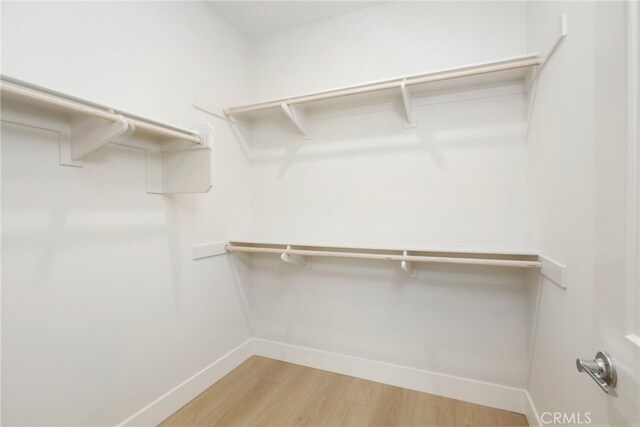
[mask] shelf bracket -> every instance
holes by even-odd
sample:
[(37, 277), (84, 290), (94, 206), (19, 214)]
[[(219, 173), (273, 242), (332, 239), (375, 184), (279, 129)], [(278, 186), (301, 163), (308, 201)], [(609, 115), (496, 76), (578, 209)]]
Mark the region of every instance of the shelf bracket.
[(567, 14), (562, 14), (560, 17), (560, 31), (556, 38), (547, 52), (542, 58), (538, 67), (532, 73), (527, 89), (529, 96), (529, 101), (526, 126), (526, 134), (528, 135), (534, 107), (538, 81), (538, 77), (551, 57), (557, 49), (561, 42), (565, 39), (568, 34), (568, 18)]
[(200, 259), (217, 256), (230, 254), (226, 250), (226, 245), (229, 243), (225, 241), (226, 242), (217, 242), (213, 243), (201, 244), (193, 246), (193, 260)]
[(308, 138), (306, 133), (305, 116), (304, 112), (300, 108), (290, 105), (284, 102), (280, 105), (282, 109), (285, 114), (298, 130), (302, 135), (303, 137)]
[(533, 86), (539, 75), (553, 54), (557, 49), (561, 42), (565, 39), (568, 34), (568, 18), (567, 14), (560, 15), (560, 29), (559, 33), (553, 42), (551, 46), (547, 51), (540, 61), (540, 65), (535, 69), (531, 78), (529, 87)]
[[(414, 269), (413, 270), (413, 265), (410, 261), (402, 260), (401, 263), (401, 268), (406, 274), (409, 277), (415, 278), (416, 277), (416, 273)], [(403, 256), (408, 256), (408, 251), (404, 250), (406, 251), (403, 251)]]
[(406, 85), (406, 78), (400, 84), (400, 88), (404, 107), (405, 115), (404, 119), (406, 128), (412, 128), (416, 127), (414, 114), (412, 106), (411, 98), (409, 90)]
[(544, 256), (540, 255), (539, 259), (541, 263), (541, 267), (540, 274), (548, 279), (555, 284), (563, 289), (566, 289), (568, 285), (567, 274), (567, 266)]
[(568, 34), (568, 18), (566, 14), (562, 14), (560, 18), (560, 32), (558, 36), (546, 54), (541, 60), (541, 64), (538, 68), (537, 73), (539, 74), (540, 70), (544, 68), (544, 67), (559, 45), (564, 39)]
[(214, 139), (214, 128), (209, 124), (201, 124), (192, 127), (198, 132), (203, 142), (201, 146), (179, 149), (170, 149), (170, 140), (166, 144), (166, 150), (146, 150), (147, 190), (148, 194), (163, 194), (206, 193), (210, 190), (212, 173), (211, 166), (211, 149)]
[(309, 257), (300, 255), (290, 254), (288, 252), (293, 249), (291, 245), (287, 245), (285, 252), (281, 254), (281, 260), (287, 263), (294, 264), (306, 268), (310, 268), (310, 261)]
[(118, 120), (113, 122), (89, 116), (72, 117), (70, 129), (70, 137), (67, 147), (62, 147), (61, 158), (61, 163), (65, 165), (78, 166), (82, 166), (80, 162), (84, 157), (110, 142), (121, 142), (129, 138), (135, 131), (135, 126), (120, 115)]

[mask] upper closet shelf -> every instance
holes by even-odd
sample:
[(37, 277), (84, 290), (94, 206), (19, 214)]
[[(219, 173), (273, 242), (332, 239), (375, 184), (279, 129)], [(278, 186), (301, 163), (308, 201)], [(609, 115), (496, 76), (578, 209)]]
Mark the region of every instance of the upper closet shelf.
[(321, 105), (334, 105), (337, 98), (358, 97), (363, 100), (368, 93), (370, 97), (393, 99), (398, 98), (402, 100), (404, 120), (409, 124), (413, 124), (412, 97), (434, 92), (464, 90), (476, 88), (523, 83), (530, 78), (534, 69), (542, 63), (540, 55), (530, 54), (524, 56), (419, 74), (335, 89), (229, 108), (224, 111), (225, 115), (249, 118), (256, 117), (267, 110), (281, 109), (301, 133), (305, 134), (303, 112), (299, 107), (307, 105)]
[(518, 84), (528, 84), (535, 79), (558, 46), (568, 33), (567, 16), (563, 14), (560, 18), (560, 32), (545, 54), (532, 54), (418, 74), (306, 94), (228, 108), (223, 111), (226, 116), (250, 120), (280, 109), (300, 133), (306, 136), (304, 107), (331, 107), (356, 97), (361, 101), (385, 99), (400, 100), (403, 118), (408, 126), (415, 126), (412, 98), (431, 94)]
[[(68, 166), (82, 167), (84, 158), (108, 143), (112, 143), (140, 149), (146, 151), (147, 193), (206, 193), (211, 186), (210, 146), (212, 135), (210, 126), (202, 127), (202, 132), (189, 130), (118, 110), (3, 75), (0, 87), (2, 96), (3, 120), (29, 125), (34, 122), (33, 114), (50, 113), (58, 114), (66, 123), (60, 138), (60, 164)], [(16, 107), (8, 108), (9, 104)]]
[(401, 77), (301, 95), (229, 108), (225, 110), (226, 114), (233, 115), (253, 112), (266, 109), (281, 108), (283, 104), (290, 105), (302, 104), (310, 102), (392, 89), (396, 89), (398, 96), (406, 89), (425, 85), (425, 87), (435, 87), (438, 82), (438, 89), (444, 87), (443, 82), (447, 81), (446, 88), (453, 89), (461, 89), (488, 84), (521, 82), (525, 80), (533, 67), (542, 64), (539, 54), (531, 54), (522, 56), (495, 61), (441, 70), (415, 75)]

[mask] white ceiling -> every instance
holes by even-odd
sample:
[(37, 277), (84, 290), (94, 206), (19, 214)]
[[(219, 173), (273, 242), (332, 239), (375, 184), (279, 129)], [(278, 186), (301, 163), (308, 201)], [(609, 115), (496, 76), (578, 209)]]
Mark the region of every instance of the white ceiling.
[(383, 1), (256, 1), (207, 1), (212, 7), (241, 32), (250, 38), (263, 35), (325, 19), (383, 3)]

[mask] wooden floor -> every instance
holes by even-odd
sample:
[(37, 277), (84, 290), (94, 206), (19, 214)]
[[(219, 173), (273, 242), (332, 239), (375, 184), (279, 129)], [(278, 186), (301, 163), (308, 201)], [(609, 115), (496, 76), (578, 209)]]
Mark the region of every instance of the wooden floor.
[(528, 426), (524, 415), (405, 389), (265, 358), (253, 356), (163, 422), (161, 426), (323, 426)]

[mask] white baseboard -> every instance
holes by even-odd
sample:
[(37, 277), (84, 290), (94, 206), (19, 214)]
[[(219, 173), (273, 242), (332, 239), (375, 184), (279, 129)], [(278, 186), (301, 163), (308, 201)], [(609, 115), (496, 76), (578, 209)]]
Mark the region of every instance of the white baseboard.
[(530, 401), (526, 390), (448, 375), (377, 361), (267, 340), (254, 337), (253, 344), (253, 353), (258, 355), (301, 365), (392, 385), (496, 408), (522, 413), (529, 409)]
[(252, 339), (249, 339), (182, 383), (172, 389), (130, 417), (117, 425), (119, 426), (156, 426), (194, 398), (253, 355), (252, 348)]
[(542, 426), (540, 420), (532, 400), (526, 390), (438, 373), (377, 361), (257, 338), (251, 338), (213, 363), (163, 395), (122, 422), (117, 426), (153, 426), (157, 425), (253, 355), (258, 355), (314, 368), (370, 380), (450, 398), (525, 414), (531, 426)]
[(528, 423), (530, 427), (539, 427), (543, 426), (538, 412), (529, 393), (526, 391), (526, 398), (524, 414), (526, 416)]

